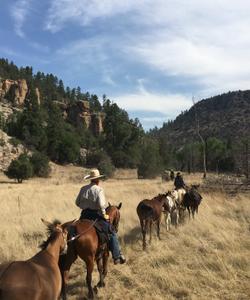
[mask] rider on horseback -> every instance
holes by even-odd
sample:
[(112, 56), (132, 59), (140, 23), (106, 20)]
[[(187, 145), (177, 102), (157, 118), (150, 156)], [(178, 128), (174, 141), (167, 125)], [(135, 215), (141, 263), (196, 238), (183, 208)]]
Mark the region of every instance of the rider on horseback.
[(89, 179), (91, 181), (90, 184), (83, 186), (80, 191), (76, 199), (76, 205), (82, 209), (81, 215), (80, 219), (84, 219), (99, 220), (106, 229), (110, 234), (109, 243), (109, 247), (115, 264), (122, 264), (126, 262), (125, 257), (121, 253), (118, 239), (115, 231), (109, 223), (109, 217), (106, 213), (105, 206), (106, 208), (106, 203), (103, 188), (99, 186), (100, 177), (101, 178), (105, 176), (100, 174), (99, 169), (94, 169), (89, 173), (91, 174), (84, 177), (85, 180)]
[(187, 188), (186, 187), (186, 183), (185, 185), (183, 178), (181, 174), (181, 172), (177, 172), (176, 179), (175, 177), (174, 185), (176, 190), (184, 188), (183, 189)]

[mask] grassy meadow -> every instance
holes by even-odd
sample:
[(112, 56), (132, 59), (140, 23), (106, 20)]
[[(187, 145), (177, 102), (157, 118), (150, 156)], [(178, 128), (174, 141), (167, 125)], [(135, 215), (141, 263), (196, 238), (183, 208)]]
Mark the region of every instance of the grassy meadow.
[[(157, 194), (173, 188), (173, 183), (162, 183), (160, 178), (153, 180), (141, 180), (133, 179), (129, 172), (124, 171), (116, 178), (123, 177), (128, 179), (111, 179), (101, 183), (105, 190), (106, 199), (113, 204), (123, 203), (119, 231), (119, 235), (123, 251), (128, 260), (127, 264), (114, 266), (110, 258), (109, 271), (106, 281), (106, 288), (99, 291), (97, 299), (205, 299), (250, 299), (250, 212), (249, 195), (240, 194), (233, 198), (229, 198), (224, 192), (211, 192), (202, 194), (203, 198), (198, 215), (195, 220), (187, 221), (176, 229), (172, 227), (168, 233), (163, 223), (161, 229), (161, 242), (156, 239), (155, 229), (152, 243), (144, 253), (142, 249), (141, 235), (136, 211), (136, 207), (139, 201), (146, 198), (151, 198)], [(0, 201), (1, 205), (0, 234), (0, 261), (27, 259), (38, 251), (38, 246), (45, 237), (45, 229), (40, 219), (44, 218), (48, 220), (59, 219), (63, 222), (78, 218), (80, 210), (75, 206), (74, 202), (80, 188), (84, 184), (82, 180), (83, 172), (81, 168), (70, 166), (64, 167), (54, 166), (51, 179), (33, 179), (20, 184), (11, 183), (4, 175), (0, 174)], [(85, 264), (78, 259), (71, 269), (71, 275), (69, 285), (69, 300), (84, 299), (88, 293), (85, 282)], [(185, 176), (187, 183), (200, 183), (199, 175)], [(95, 269), (93, 284), (97, 283), (98, 273)]]

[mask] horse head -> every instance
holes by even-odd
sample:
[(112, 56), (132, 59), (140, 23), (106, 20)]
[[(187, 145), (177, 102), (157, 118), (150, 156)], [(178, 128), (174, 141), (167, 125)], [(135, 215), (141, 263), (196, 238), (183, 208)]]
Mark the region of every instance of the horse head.
[(47, 240), (43, 242), (40, 246), (41, 249), (45, 249), (52, 241), (56, 241), (59, 243), (60, 249), (60, 254), (65, 254), (67, 251), (67, 236), (68, 232), (66, 228), (66, 226), (62, 226), (61, 222), (57, 220), (55, 220), (51, 223), (43, 219), (40, 220), (46, 225), (47, 229), (48, 236)]
[(200, 184), (193, 184), (192, 186), (191, 184), (191, 189), (193, 189), (198, 190), (198, 189), (200, 186)]
[(106, 212), (109, 216), (110, 223), (112, 224), (116, 232), (118, 232), (120, 217), (120, 210), (122, 206), (122, 204), (121, 202), (118, 206), (112, 205), (109, 203), (108, 202), (109, 206), (106, 208)]
[(160, 203), (164, 204), (165, 201), (167, 196), (169, 195), (168, 192), (167, 193), (159, 194), (152, 199), (154, 199), (159, 201)]

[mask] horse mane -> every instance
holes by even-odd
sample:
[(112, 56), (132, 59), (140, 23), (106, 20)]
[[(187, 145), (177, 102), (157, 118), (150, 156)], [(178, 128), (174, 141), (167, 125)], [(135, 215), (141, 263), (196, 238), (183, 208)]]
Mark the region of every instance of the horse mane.
[(57, 236), (57, 233), (59, 233), (55, 230), (56, 226), (61, 224), (61, 222), (59, 220), (55, 219), (51, 224), (47, 226), (47, 231), (46, 229), (48, 237), (47, 240), (43, 241), (39, 246), (39, 247), (41, 250), (45, 250), (47, 248), (48, 244), (55, 240)]
[(164, 194), (158, 194), (158, 195), (152, 198), (152, 200), (156, 200), (161, 201), (163, 197), (166, 197), (168, 195)]

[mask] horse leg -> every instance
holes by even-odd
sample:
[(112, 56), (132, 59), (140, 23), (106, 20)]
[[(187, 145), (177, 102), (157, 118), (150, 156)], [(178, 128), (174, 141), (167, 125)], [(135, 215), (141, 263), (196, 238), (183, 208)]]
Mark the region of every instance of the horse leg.
[(142, 234), (143, 242), (143, 250), (147, 249), (146, 248), (146, 221), (140, 220)]
[(191, 217), (190, 212), (190, 207), (189, 206), (187, 207), (189, 215), (189, 221)]
[(177, 228), (179, 224), (179, 211), (180, 210), (176, 209), (176, 220), (175, 227)]
[(92, 274), (94, 267), (94, 256), (88, 256), (86, 260), (85, 261), (87, 268), (86, 282), (88, 287), (88, 298), (90, 299), (94, 299), (94, 292), (92, 286)]
[(106, 253), (104, 253), (103, 260), (103, 286), (105, 286), (105, 284), (104, 280), (107, 274), (108, 270), (108, 264), (109, 252), (108, 249)]
[(149, 221), (148, 225), (149, 223), (149, 231), (150, 237), (149, 242), (151, 245), (152, 237), (152, 221)]
[(69, 247), (68, 250), (67, 254), (63, 255), (60, 256), (59, 262), (60, 272), (61, 270), (62, 282), (61, 295), (63, 300), (66, 300), (67, 298), (66, 292), (67, 288), (67, 284), (69, 276), (70, 268), (74, 261), (76, 260), (77, 256), (72, 247)]
[(194, 220), (195, 208), (195, 207), (192, 207), (192, 217)]
[(159, 240), (161, 239), (160, 236), (160, 218), (157, 222), (157, 236)]
[(102, 255), (102, 257), (97, 260), (97, 266), (99, 274), (99, 282), (97, 284), (96, 289), (98, 288), (105, 287), (104, 278), (106, 277), (107, 273), (107, 268), (108, 256), (108, 252)]

